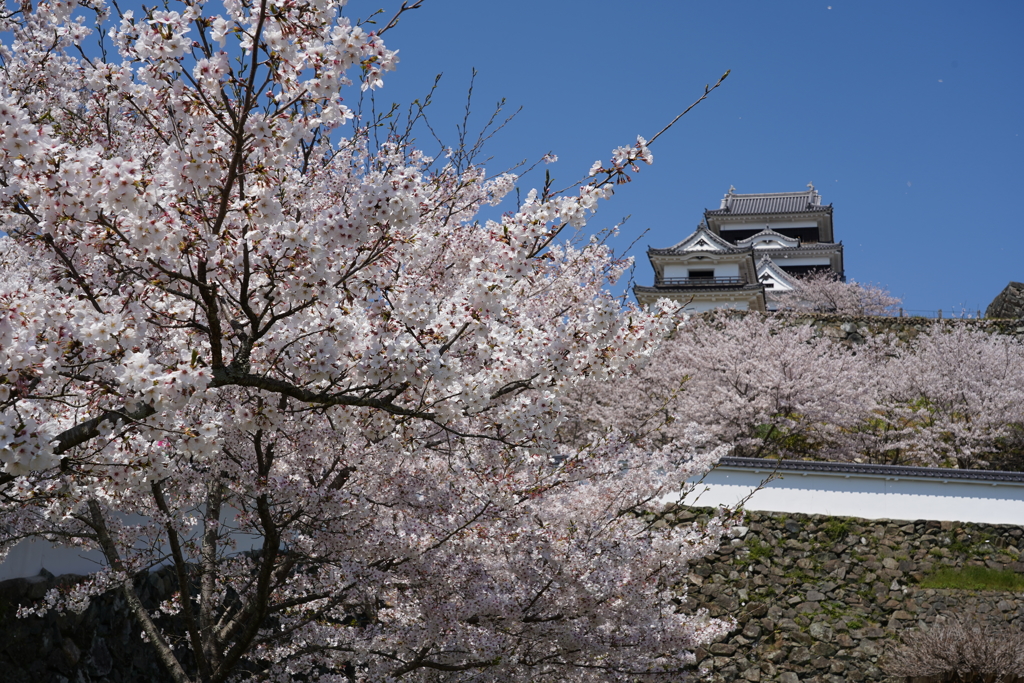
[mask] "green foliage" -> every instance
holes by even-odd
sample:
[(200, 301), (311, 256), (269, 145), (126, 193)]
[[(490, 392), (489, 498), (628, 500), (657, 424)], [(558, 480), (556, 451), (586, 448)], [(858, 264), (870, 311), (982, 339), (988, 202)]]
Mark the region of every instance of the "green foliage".
[(989, 534), (980, 533), (974, 536), (970, 535), (955, 539), (946, 547), (950, 552), (970, 557), (984, 555), (992, 551), (981, 548), (981, 546), (993, 543), (994, 537)]
[(849, 629), (859, 629), (864, 628), (865, 624), (862, 620), (858, 618), (854, 618), (845, 623)]
[(805, 570), (799, 567), (795, 567), (786, 571), (783, 576), (788, 579), (794, 584), (812, 583), (817, 579), (816, 575), (809, 573)]
[(756, 537), (752, 536), (747, 543), (749, 553), (748, 557), (752, 563), (765, 559), (771, 558), (774, 554), (771, 546), (762, 542)]
[(845, 537), (849, 531), (850, 527), (850, 520), (842, 518), (831, 518), (823, 525), (822, 529), (827, 536), (833, 541), (837, 541)]
[(849, 607), (844, 603), (836, 601), (827, 601), (821, 603), (821, 612), (827, 616), (828, 616), (831, 621), (835, 621), (849, 611)]
[(919, 585), (924, 588), (941, 589), (980, 590), (992, 590), (1018, 592), (1024, 590), (1024, 575), (1008, 570), (996, 570), (985, 567), (975, 566), (966, 566), (961, 569), (946, 567), (939, 568), (921, 580)]
[(1007, 433), (996, 440), (993, 453), (986, 455), (985, 459), (989, 461), (991, 469), (1010, 471), (1024, 471), (1024, 424), (1018, 423), (1007, 424)]
[(785, 425), (802, 425), (803, 416), (796, 413), (780, 413), (772, 416), (775, 422), (756, 425), (750, 435), (760, 441), (760, 445), (751, 452), (743, 453), (748, 456), (780, 459), (821, 460), (821, 444), (811, 438), (805, 429), (793, 429)]
[(972, 549), (971, 546), (960, 539), (956, 539), (947, 546), (947, 549), (952, 553), (964, 555), (970, 554)]

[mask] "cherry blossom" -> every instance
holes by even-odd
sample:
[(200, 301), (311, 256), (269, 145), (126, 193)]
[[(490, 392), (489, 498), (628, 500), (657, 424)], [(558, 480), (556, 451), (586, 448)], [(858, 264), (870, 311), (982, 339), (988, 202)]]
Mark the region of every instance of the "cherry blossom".
[(902, 302), (884, 289), (876, 285), (842, 281), (832, 271), (815, 271), (796, 280), (796, 287), (792, 290), (773, 295), (773, 300), (778, 303), (779, 310), (800, 311), (856, 316), (893, 315)]
[(626, 378), (612, 382), (590, 381), (574, 389), (571, 395), (580, 419), (563, 427), (563, 433), (575, 440), (574, 432), (613, 427), (632, 438), (666, 444), (693, 440), (692, 431), (698, 428), (708, 443), (725, 447), (732, 456), (841, 459), (848, 457), (844, 435), (876, 407), (874, 394), (863, 381), (871, 372), (872, 353), (855, 352), (827, 337), (819, 336), (809, 324), (795, 324), (783, 317), (722, 313), (691, 318), (655, 353), (650, 362)]
[(727, 448), (731, 455), (968, 468), (1002, 466), (1024, 420), (1024, 346), (1017, 338), (953, 321), (935, 324), (912, 340), (880, 332), (860, 342), (841, 342), (798, 318), (776, 315), (720, 313), (695, 317), (679, 327), (647, 364), (629, 368), (628, 376), (610, 381), (592, 379), (574, 386), (567, 395), (575, 418), (562, 425), (560, 435), (568, 443), (583, 443), (602, 430), (617, 430), (627, 441), (716, 445)]
[(949, 326), (936, 326), (902, 349), (897, 357), (890, 360), (888, 400), (885, 405), (913, 412), (913, 420), (904, 419), (912, 428), (917, 438), (910, 450), (927, 463), (968, 468), (988, 465), (990, 460), (997, 459), (1000, 441), (1012, 435), (1012, 426), (1024, 423), (1024, 346), (1014, 337), (953, 324)]
[[(175, 681), (308, 680), (585, 681), (677, 680), (699, 646), (729, 630), (731, 623), (678, 610), (688, 568), (711, 550), (730, 521), (725, 514), (702, 526), (656, 524), (659, 505), (713, 465), (724, 450), (701, 445), (698, 431), (678, 442), (656, 444), (603, 428), (572, 444), (560, 439), (569, 392), (588, 379), (612, 379), (643, 362), (677, 323), (666, 307), (625, 306), (606, 289), (631, 266), (580, 231), (628, 168), (653, 160), (646, 141), (615, 151), (603, 170), (565, 193), (533, 192), (499, 220), (478, 221), (479, 208), (497, 203), (519, 183), (513, 175), (489, 176), (465, 157), (432, 159), (413, 147), (410, 134), (370, 135), (380, 124), (346, 105), (342, 94), (379, 87), (398, 59), (381, 37), (413, 3), (376, 34), (349, 20), (340, 0), (225, 1), (221, 13), (199, 0), (133, 12), (91, 1), (41, 3), (0, 17), (0, 207), (8, 237), (0, 240), (0, 498), (3, 548), (31, 535), (102, 552), (107, 566), (68, 593), (52, 592), (36, 609), (83, 609), (91, 596), (115, 586), (122, 592), (137, 629)], [(179, 592), (153, 611), (139, 602), (132, 579), (168, 562), (176, 573)], [(104, 57), (76, 49), (97, 21)]]

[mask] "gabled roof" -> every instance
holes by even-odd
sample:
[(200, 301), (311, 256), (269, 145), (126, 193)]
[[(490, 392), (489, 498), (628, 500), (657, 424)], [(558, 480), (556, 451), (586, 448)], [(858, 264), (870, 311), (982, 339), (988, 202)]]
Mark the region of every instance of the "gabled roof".
[(804, 192), (782, 193), (736, 194), (733, 187), (723, 198), (719, 209), (706, 211), (705, 215), (748, 215), (810, 213), (832, 213), (832, 205), (822, 206), (820, 195), (809, 182), (809, 190)]
[(760, 259), (756, 265), (756, 269), (758, 282), (763, 283), (767, 276), (790, 290), (796, 287), (796, 283), (792, 275), (787, 273), (766, 255)]
[[(737, 246), (743, 246), (752, 245), (757, 249), (757, 242), (776, 241), (780, 247), (793, 248), (799, 247), (802, 244), (798, 238), (790, 237), (767, 228), (760, 232), (747, 238), (736, 241)], [(771, 247), (761, 247), (765, 249)]]
[(739, 253), (749, 250), (749, 247), (738, 248), (734, 245), (721, 237), (710, 231), (705, 224), (701, 222), (696, 231), (674, 246), (663, 249), (648, 249), (649, 254), (665, 255), (678, 254), (699, 251), (730, 253)]

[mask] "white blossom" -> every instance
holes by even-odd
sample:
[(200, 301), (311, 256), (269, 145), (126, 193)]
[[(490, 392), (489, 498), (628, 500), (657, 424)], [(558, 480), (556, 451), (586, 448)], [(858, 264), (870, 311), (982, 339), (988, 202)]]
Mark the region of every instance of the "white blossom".
[[(151, 613), (132, 602), (145, 639), (178, 680), (241, 680), (257, 669), (261, 680), (291, 680), (296, 673), (353, 671), (358, 681), (437, 680), (438, 670), (451, 670), (455, 681), (677, 680), (695, 648), (726, 632), (733, 624), (677, 608), (687, 568), (717, 545), (727, 514), (704, 527), (651, 525), (660, 500), (712, 466), (722, 449), (695, 447), (698, 431), (667, 447), (601, 432), (583, 447), (561, 439), (570, 391), (589, 378), (612, 378), (644, 360), (675, 323), (666, 310), (625, 306), (606, 289), (631, 266), (598, 241), (572, 240), (637, 160), (651, 160), (643, 143), (614, 152), (615, 167), (564, 195), (528, 194), (521, 208), (481, 223), (478, 211), (508, 195), (520, 179), (430, 158), (399, 134), (377, 145), (365, 119), (356, 121), (341, 99), (381, 85), (399, 58), (381, 39), (340, 14), (345, 1), (197, 4), (122, 12), (91, 3), (37, 3), (5, 18), (0, 86), (0, 208), (7, 237), (0, 239), (0, 422), (1, 549), (26, 536), (52, 537), (105, 556), (105, 568), (68, 594), (53, 593), (23, 614), (84, 608), (90, 597), (113, 587), (131, 595), (134, 576), (168, 559), (197, 580)], [(83, 58), (73, 44), (86, 34), (82, 16), (98, 12), (108, 56)]]

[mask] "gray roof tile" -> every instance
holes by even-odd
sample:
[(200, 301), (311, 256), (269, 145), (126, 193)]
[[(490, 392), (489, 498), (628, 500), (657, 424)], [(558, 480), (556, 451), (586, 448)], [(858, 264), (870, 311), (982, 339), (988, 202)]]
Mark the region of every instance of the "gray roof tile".
[(733, 194), (727, 195), (723, 202), (725, 206), (718, 209), (705, 211), (707, 215), (746, 215), (769, 214), (808, 213), (831, 213), (832, 205), (821, 206), (819, 195), (806, 193), (781, 193), (779, 194), (765, 194), (743, 195)]
[(929, 467), (900, 466), (839, 462), (776, 460), (764, 458), (732, 457), (728, 456), (721, 458), (720, 463), (725, 466), (748, 468), (762, 470), (788, 470), (845, 474), (865, 474), (878, 476), (973, 480), (1000, 482), (1024, 482), (1024, 473), (988, 470), (971, 470)]

